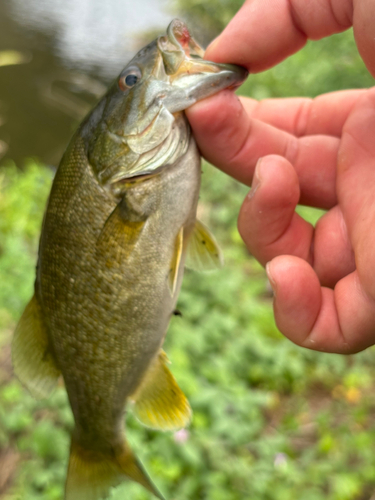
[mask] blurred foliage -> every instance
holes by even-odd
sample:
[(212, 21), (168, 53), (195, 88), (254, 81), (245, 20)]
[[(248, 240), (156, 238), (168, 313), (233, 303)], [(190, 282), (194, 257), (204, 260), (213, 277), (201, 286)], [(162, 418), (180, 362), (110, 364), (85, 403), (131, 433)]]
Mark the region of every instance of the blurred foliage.
[(40, 229), (43, 212), (52, 179), (52, 172), (42, 168), (37, 163), (29, 162), (26, 166), (26, 173), (18, 170), (14, 164), (9, 164), (0, 170), (0, 280), (1, 284), (0, 291), (0, 327), (4, 327), (9, 320), (15, 320), (19, 315), (21, 309), (32, 293), (32, 283), (30, 279), (36, 263), (36, 244)]
[(348, 30), (347, 32), (330, 37), (329, 40), (325, 39), (313, 42), (309, 41), (304, 49), (277, 66), (261, 74), (254, 75), (245, 83), (244, 93), (259, 100), (270, 97), (278, 97), (301, 96), (314, 97), (323, 93), (351, 88), (360, 88), (372, 86), (374, 81), (357, 52), (354, 42), (352, 30)]
[[(172, 370), (194, 409), (194, 421), (189, 429), (175, 433), (158, 433), (141, 427), (129, 412), (127, 420), (128, 439), (156, 483), (169, 499), (239, 500), (247, 499), (284, 500), (299, 498), (306, 500), (364, 500), (370, 498), (375, 488), (375, 456), (371, 444), (375, 441), (374, 349), (348, 357), (312, 352), (295, 346), (281, 336), (274, 325), (271, 295), (263, 269), (247, 253), (236, 229), (236, 218), (247, 188), (205, 164), (199, 215), (213, 230), (224, 250), (226, 265), (223, 270), (208, 274), (186, 273), (178, 306), (184, 317), (174, 317), (164, 346), (173, 363)], [(21, 461), (2, 497), (6, 500), (56, 500), (62, 497), (72, 420), (64, 388), (60, 386), (49, 400), (38, 402), (34, 401), (13, 377), (0, 371), (0, 486), (1, 482), (1, 460), (6, 450), (16, 450)], [(43, 211), (52, 178), (50, 170), (30, 160), (21, 173), (12, 165), (3, 165), (0, 171), (0, 343), (5, 353), (10, 332), (32, 292), (38, 240)], [(305, 49), (270, 71), (250, 77), (242, 90), (253, 97), (312, 95), (350, 86), (363, 87), (372, 84), (356, 52), (351, 33), (347, 33), (309, 44)], [(216, 32), (226, 23), (239, 3), (223, 0), (219, 2), (189, 1), (189, 15), (211, 20)], [(135, 484), (124, 484), (113, 492), (112, 499), (146, 500), (150, 496)], [(300, 212), (314, 222), (321, 213), (303, 207)]]
[(188, 23), (189, 27), (192, 27), (194, 36), (199, 43), (206, 45), (215, 37), (220, 33), (229, 22), (233, 16), (239, 9), (243, 3), (243, 0), (191, 0), (187, 2), (183, 0), (172, 0), (172, 5), (174, 10), (179, 17)]

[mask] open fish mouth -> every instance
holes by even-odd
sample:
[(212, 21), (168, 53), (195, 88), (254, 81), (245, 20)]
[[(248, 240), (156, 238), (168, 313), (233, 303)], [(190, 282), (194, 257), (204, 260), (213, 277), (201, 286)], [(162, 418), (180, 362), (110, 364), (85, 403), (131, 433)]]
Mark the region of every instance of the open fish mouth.
[(191, 36), (186, 24), (176, 18), (170, 24), (167, 29), (167, 34), (158, 38), (157, 44), (163, 58), (165, 70), (168, 75), (176, 76), (185, 70), (189, 69), (189, 65), (184, 64), (190, 59), (194, 59), (194, 58), (203, 60), (204, 54), (204, 50)]
[(222, 64), (204, 60), (204, 51), (190, 34), (188, 28), (182, 21), (174, 19), (167, 28), (167, 34), (158, 38), (157, 44), (163, 60), (165, 71), (168, 76), (172, 91), (164, 98), (164, 104), (171, 113), (185, 109), (199, 100), (206, 98), (225, 88), (236, 88), (245, 80), (248, 74), (247, 70), (241, 67), (229, 64)]

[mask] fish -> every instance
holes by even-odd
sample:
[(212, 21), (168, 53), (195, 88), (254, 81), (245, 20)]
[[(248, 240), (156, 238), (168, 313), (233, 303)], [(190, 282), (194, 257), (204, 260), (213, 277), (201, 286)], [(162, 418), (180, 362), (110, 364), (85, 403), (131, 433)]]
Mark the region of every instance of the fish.
[(65, 500), (98, 500), (107, 498), (112, 488), (127, 479), (137, 482), (159, 499), (164, 499), (125, 440), (125, 409), (130, 402), (139, 421), (152, 429), (175, 430), (187, 426), (191, 419), (191, 408), (168, 366), (169, 361), (162, 347), (170, 319), (174, 313), (185, 265), (201, 270), (219, 267), (222, 261), (221, 252), (215, 239), (204, 225), (196, 219), (201, 174), (200, 155), (184, 112), (190, 105), (223, 89), (237, 87), (246, 79), (247, 71), (237, 66), (206, 61), (202, 50), (182, 21), (175, 18), (168, 27), (166, 33), (141, 49), (126, 66), (104, 96), (83, 121), (69, 143), (56, 172), (42, 225), (33, 297), (26, 307), (16, 328), (12, 342), (12, 356), (15, 375), (36, 399), (48, 397), (62, 375), (74, 418), (65, 490)]

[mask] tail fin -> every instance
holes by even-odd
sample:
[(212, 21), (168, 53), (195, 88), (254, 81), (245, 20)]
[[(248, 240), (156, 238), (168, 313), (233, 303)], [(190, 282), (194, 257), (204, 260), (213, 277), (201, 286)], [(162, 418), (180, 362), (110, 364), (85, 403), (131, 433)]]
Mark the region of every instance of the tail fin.
[(87, 450), (81, 447), (73, 437), (71, 445), (69, 465), (66, 483), (65, 500), (105, 500), (109, 495), (111, 489), (119, 484), (127, 478), (139, 483), (161, 500), (165, 499), (152, 483), (142, 465), (125, 443), (119, 452), (112, 450), (112, 454), (105, 454), (100, 452)]

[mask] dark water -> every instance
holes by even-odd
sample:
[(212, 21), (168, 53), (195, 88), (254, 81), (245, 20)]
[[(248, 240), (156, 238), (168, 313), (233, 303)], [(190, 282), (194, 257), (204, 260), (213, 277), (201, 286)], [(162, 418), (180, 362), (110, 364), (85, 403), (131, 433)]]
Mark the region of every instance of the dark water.
[[(48, 164), (56, 165), (69, 139), (78, 123), (103, 93), (110, 82), (139, 48), (164, 30), (173, 16), (169, 0), (0, 0), (0, 159), (12, 158), (21, 166), (25, 158), (35, 157)], [(4, 65), (4, 56), (18, 64)]]

